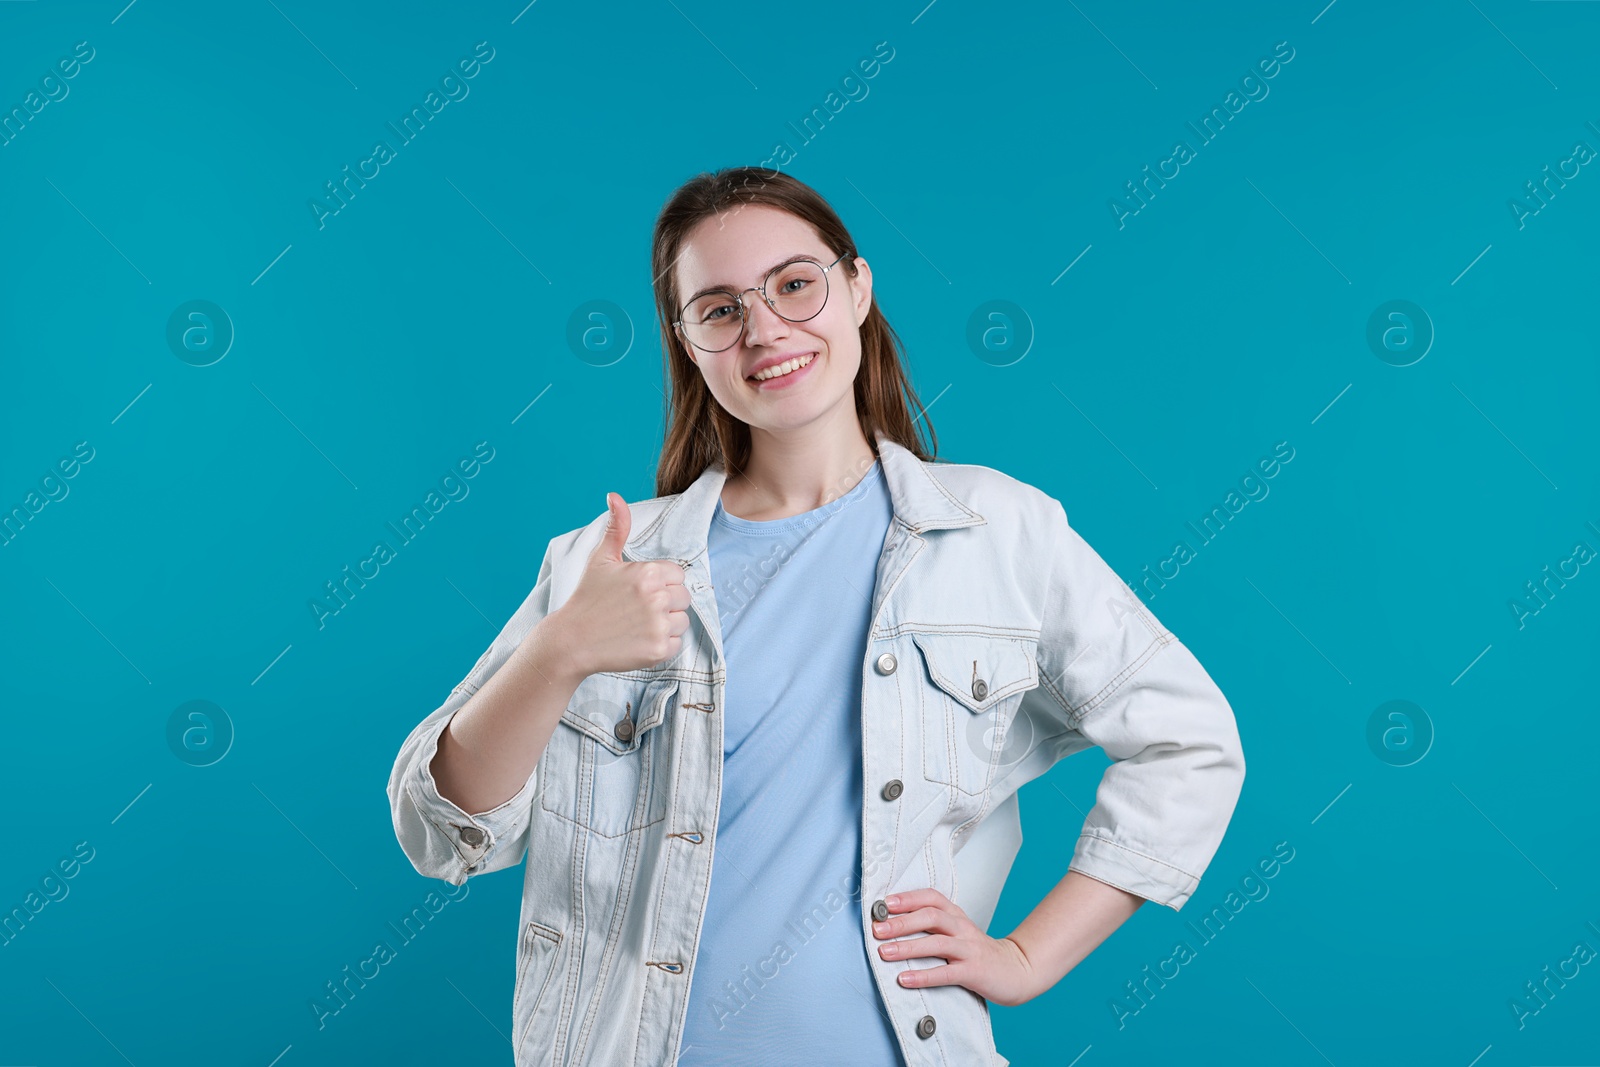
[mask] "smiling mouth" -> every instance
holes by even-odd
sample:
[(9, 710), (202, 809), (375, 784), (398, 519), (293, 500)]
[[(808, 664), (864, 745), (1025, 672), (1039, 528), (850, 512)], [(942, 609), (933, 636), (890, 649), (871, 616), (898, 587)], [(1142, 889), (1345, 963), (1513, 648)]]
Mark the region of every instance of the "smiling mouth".
[(815, 352), (767, 368), (747, 378), (748, 381), (758, 382), (784, 376), (806, 366), (816, 358)]

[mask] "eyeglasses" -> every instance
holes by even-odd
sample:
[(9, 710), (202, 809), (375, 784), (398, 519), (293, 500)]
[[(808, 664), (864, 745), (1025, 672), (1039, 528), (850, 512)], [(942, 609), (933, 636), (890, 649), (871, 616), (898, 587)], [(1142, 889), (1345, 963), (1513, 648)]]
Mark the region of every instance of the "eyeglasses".
[(697, 296), (680, 310), (680, 318), (671, 324), (680, 329), (687, 342), (708, 353), (724, 351), (740, 341), (748, 324), (749, 307), (742, 298), (745, 293), (757, 290), (771, 309), (788, 322), (802, 322), (813, 318), (821, 312), (828, 298), (828, 272), (842, 260), (854, 254), (847, 250), (826, 267), (811, 258), (802, 258), (779, 266), (769, 273), (761, 285), (738, 292), (717, 290)]

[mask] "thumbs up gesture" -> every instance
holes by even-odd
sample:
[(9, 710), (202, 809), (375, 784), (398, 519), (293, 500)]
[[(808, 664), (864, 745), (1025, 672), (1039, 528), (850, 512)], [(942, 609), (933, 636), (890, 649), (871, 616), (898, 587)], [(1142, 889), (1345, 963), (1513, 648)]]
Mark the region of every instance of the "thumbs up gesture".
[(617, 493), (607, 493), (609, 522), (603, 537), (590, 554), (574, 593), (552, 616), (560, 616), (562, 642), (585, 676), (602, 671), (623, 671), (647, 668), (674, 656), (681, 650), (681, 636), (689, 626), (687, 611), (691, 601), (680, 564), (670, 560), (630, 562), (622, 559), (621, 551), (631, 529), (631, 516), (627, 504)]

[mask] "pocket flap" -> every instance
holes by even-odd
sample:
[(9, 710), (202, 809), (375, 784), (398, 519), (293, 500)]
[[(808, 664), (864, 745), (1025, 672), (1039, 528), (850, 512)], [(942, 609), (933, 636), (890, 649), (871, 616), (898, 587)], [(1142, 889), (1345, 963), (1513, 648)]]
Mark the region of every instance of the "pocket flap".
[[(616, 755), (637, 751), (645, 734), (664, 721), (669, 706), (680, 685), (680, 680), (673, 676), (638, 677), (625, 674), (600, 673), (589, 676), (580, 684), (562, 715), (561, 721), (591, 737)], [(628, 740), (619, 739), (616, 726), (625, 717), (632, 719), (633, 727)]]
[(1037, 687), (1036, 640), (967, 633), (914, 632), (910, 635), (922, 654), (930, 677), (934, 684), (973, 713), (983, 713), (1010, 695)]
[(526, 923), (527, 942), (530, 946), (534, 944), (536, 938), (542, 938), (558, 946), (563, 939), (563, 935), (559, 930), (531, 920)]

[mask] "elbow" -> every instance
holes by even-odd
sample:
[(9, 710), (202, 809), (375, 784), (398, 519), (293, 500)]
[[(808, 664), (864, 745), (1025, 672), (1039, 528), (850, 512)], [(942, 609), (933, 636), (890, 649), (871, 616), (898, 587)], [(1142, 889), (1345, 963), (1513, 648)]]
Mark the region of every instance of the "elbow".
[(1203, 809), (1209, 812), (1217, 828), (1218, 839), (1231, 819), (1241, 793), (1246, 771), (1246, 762), (1235, 716), (1225, 697), (1213, 685), (1210, 700), (1211, 712), (1206, 718), (1207, 725), (1203, 733), (1192, 738), (1194, 758), (1191, 764), (1199, 776), (1195, 781), (1202, 782)]
[(1242, 791), (1246, 769), (1242, 749), (1234, 748), (1230, 762), (1230, 777), (1225, 823), (1230, 822), (1237, 807)]
[(1241, 739), (1238, 731), (1236, 717), (1225, 699), (1222, 700), (1227, 727), (1221, 744), (1222, 752), (1221, 764), (1225, 770), (1229, 784), (1229, 796), (1228, 807), (1230, 815), (1241, 793), (1246, 773), (1246, 763)]
[(1222, 749), (1222, 765), (1226, 771), (1227, 782), (1226, 789), (1226, 813), (1224, 824), (1234, 821), (1234, 809), (1238, 807), (1238, 799), (1245, 790), (1245, 746), (1238, 736), (1238, 727), (1231, 710), (1229, 710), (1229, 729), (1226, 743)]
[(1221, 740), (1222, 761), (1237, 785), (1242, 785), (1246, 770), (1246, 765), (1241, 738), (1238, 731), (1236, 719), (1230, 707), (1224, 703), (1227, 727)]

